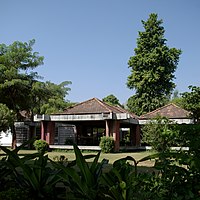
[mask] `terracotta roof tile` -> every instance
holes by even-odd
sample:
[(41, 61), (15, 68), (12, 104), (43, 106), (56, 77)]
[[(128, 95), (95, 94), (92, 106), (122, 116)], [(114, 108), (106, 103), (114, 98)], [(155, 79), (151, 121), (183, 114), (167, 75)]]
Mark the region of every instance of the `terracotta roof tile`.
[(141, 116), (140, 115), (140, 119), (146, 119), (153, 118), (159, 115), (162, 116), (169, 117), (167, 118), (174, 119), (189, 118), (189, 114), (190, 114), (189, 112), (183, 109), (172, 103), (171, 103), (167, 105), (166, 105), (151, 112), (145, 114)]

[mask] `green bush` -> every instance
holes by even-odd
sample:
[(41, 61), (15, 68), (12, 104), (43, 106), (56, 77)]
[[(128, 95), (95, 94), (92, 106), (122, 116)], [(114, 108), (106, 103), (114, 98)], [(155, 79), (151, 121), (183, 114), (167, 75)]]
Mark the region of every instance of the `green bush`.
[(45, 151), (47, 151), (49, 146), (47, 142), (44, 140), (43, 140), (39, 139), (41, 140), (36, 140), (33, 144), (36, 150), (40, 153), (45, 153)]
[(111, 137), (103, 136), (102, 138), (101, 136), (100, 145), (101, 149), (103, 153), (110, 153), (114, 151), (114, 141), (113, 137)]
[(170, 147), (174, 145), (174, 141), (176, 141), (179, 135), (179, 132), (176, 127), (177, 127), (177, 125), (172, 123), (168, 118), (159, 116), (151, 120), (150, 121), (150, 122), (146, 124), (142, 127), (142, 131), (143, 135), (142, 141), (150, 145), (153, 149), (157, 151), (162, 152), (168, 151)]
[(183, 146), (193, 148), (195, 147), (194, 144), (198, 143), (199, 145), (200, 141), (200, 124), (181, 124), (176, 127), (177, 131), (179, 131), (179, 135), (178, 140), (177, 142), (179, 146)]

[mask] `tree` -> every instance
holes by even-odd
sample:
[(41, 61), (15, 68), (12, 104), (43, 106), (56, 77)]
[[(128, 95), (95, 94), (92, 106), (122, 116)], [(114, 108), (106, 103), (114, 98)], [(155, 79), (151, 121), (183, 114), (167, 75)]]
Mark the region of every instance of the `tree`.
[(183, 103), (185, 109), (191, 112), (191, 117), (193, 117), (194, 121), (194, 122), (199, 124), (200, 122), (200, 87), (194, 86), (189, 86), (189, 88), (191, 91), (192, 92), (188, 92), (182, 93)]
[(0, 103), (0, 132), (3, 131), (5, 132), (6, 131), (10, 128), (13, 123), (14, 115), (13, 117), (13, 112), (10, 110), (9, 109), (6, 105)]
[(115, 106), (120, 105), (121, 106), (118, 99), (117, 100), (117, 96), (116, 98), (112, 93), (111, 95), (109, 95), (102, 99), (104, 103), (105, 102), (108, 103), (110, 105)]
[[(50, 82), (42, 82), (38, 80), (42, 78), (37, 74), (39, 73), (32, 71), (37, 67), (43, 64), (43, 57), (38, 55), (40, 54), (33, 51), (33, 46), (36, 40), (32, 40), (27, 43), (17, 42), (7, 46), (4, 44), (0, 44), (0, 102), (6, 105), (15, 115), (15, 120), (20, 121), (22, 120), (21, 111), (25, 111), (33, 116), (34, 112), (41, 114), (41, 109), (43, 113), (47, 113), (47, 108), (48, 110), (50, 106), (54, 111), (64, 106), (65, 96), (69, 90), (66, 86), (71, 82), (64, 82), (58, 85), (54, 84)], [(14, 123), (11, 127), (13, 135), (13, 148), (15, 145), (16, 137)], [(44, 104), (48, 104), (48, 102), (52, 102), (44, 109)]]
[(129, 98), (127, 105), (130, 110), (138, 115), (140, 115), (153, 110), (159, 107), (164, 105), (169, 98), (172, 92), (175, 87), (173, 80), (175, 78), (174, 73), (177, 67), (181, 50), (174, 48), (170, 48), (166, 45), (166, 41), (167, 41), (164, 37), (164, 33), (165, 31), (162, 25), (163, 21), (158, 19), (158, 15), (154, 13), (150, 14), (149, 18), (146, 22), (142, 20), (142, 23), (145, 30), (139, 32), (139, 37), (137, 40), (137, 47), (134, 49), (135, 55), (129, 58), (128, 64), (131, 69), (131, 75), (128, 76), (127, 84), (128, 88), (136, 90), (135, 95)]
[(183, 101), (183, 99), (179, 94), (178, 90), (174, 90), (174, 91), (171, 98), (170, 103), (173, 103), (182, 108), (184, 108)]
[[(70, 81), (66, 81), (59, 84), (55, 84), (48, 81), (46, 83), (36, 82), (32, 92), (33, 92), (33, 105), (34, 105), (33, 109), (33, 113), (48, 114), (61, 112), (62, 111), (73, 104), (66, 100), (65, 99), (66, 95), (68, 95), (68, 91), (70, 91), (70, 88), (68, 87), (67, 86), (72, 83)], [(39, 94), (40, 92), (40, 96)]]
[[(7, 47), (4, 43), (0, 45), (0, 97), (0, 103), (6, 104), (6, 106), (16, 114), (16, 120), (20, 120), (21, 114), (20, 116), (20, 111), (24, 110), (29, 111), (31, 98), (31, 87), (34, 81), (38, 77), (37, 73), (32, 71), (35, 68), (43, 63), (43, 57), (39, 56), (38, 52), (32, 52), (32, 47), (36, 41), (32, 40), (27, 43), (23, 43), (17, 41)], [(13, 135), (13, 147), (15, 146), (16, 138), (14, 123), (11, 128)]]
[(37, 73), (32, 71), (35, 68), (39, 65), (43, 64), (43, 57), (39, 56), (36, 52), (32, 53), (32, 47), (35, 41), (31, 40), (29, 43), (15, 42), (7, 47), (5, 44), (0, 45), (0, 75), (1, 73), (0, 82), (0, 102), (6, 104), (8, 108), (12, 110), (18, 114), (22, 110), (29, 110), (31, 98), (32, 97), (30, 92), (33, 82), (34, 84), (35, 79), (39, 77)]

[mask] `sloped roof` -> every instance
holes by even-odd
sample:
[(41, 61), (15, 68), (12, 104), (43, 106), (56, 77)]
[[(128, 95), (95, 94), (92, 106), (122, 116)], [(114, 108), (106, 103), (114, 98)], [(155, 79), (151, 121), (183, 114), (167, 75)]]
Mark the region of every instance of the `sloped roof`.
[(117, 113), (128, 113), (132, 116), (131, 117), (137, 118), (137, 116), (132, 113), (131, 114), (126, 110), (120, 107), (114, 106), (112, 106), (96, 98), (93, 98), (88, 100), (77, 104), (67, 109), (62, 113), (60, 114), (68, 114), (72, 115), (73, 114), (91, 114), (108, 113), (112, 113), (110, 112)]
[(171, 119), (177, 119), (190, 118), (189, 115), (190, 113), (187, 111), (183, 109), (172, 103), (168, 104), (153, 111), (145, 114), (141, 116), (140, 115), (140, 119), (148, 119), (153, 118), (159, 115), (160, 116), (167, 117)]

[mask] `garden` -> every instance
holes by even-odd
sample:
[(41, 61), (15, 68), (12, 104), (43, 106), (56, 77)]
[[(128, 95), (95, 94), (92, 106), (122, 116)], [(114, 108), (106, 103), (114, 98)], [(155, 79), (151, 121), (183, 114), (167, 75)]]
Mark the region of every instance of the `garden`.
[[(199, 125), (183, 125), (179, 127), (179, 131), (175, 131), (173, 126), (168, 126), (164, 124), (162, 126), (164, 134), (157, 139), (161, 142), (154, 146), (154, 152), (124, 152), (118, 153), (88, 152), (82, 152), (75, 143), (73, 152), (60, 151), (47, 152), (47, 146), (41, 145), (41, 141), (36, 146), (37, 151), (28, 152), (23, 150), (27, 145), (34, 142), (30, 140), (13, 150), (0, 146), (1, 151), (0, 164), (0, 199), (4, 200), (17, 199), (23, 200), (24, 199), (32, 200), (39, 199), (76, 199), (99, 200), (103, 199), (114, 200), (158, 200), (172, 199), (173, 200), (200, 199), (200, 153), (199, 142), (200, 130)], [(173, 141), (185, 146), (189, 146), (189, 151), (177, 150), (175, 151), (170, 149), (167, 144), (172, 142), (171, 135), (173, 131)], [(162, 141), (165, 148), (159, 148)], [(174, 136), (174, 132), (182, 134)]]

